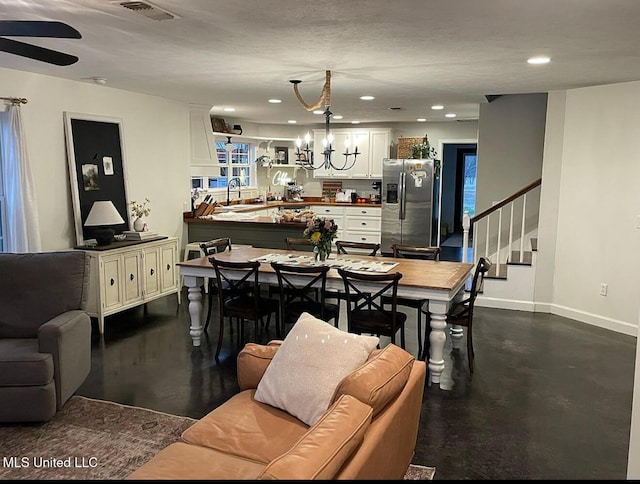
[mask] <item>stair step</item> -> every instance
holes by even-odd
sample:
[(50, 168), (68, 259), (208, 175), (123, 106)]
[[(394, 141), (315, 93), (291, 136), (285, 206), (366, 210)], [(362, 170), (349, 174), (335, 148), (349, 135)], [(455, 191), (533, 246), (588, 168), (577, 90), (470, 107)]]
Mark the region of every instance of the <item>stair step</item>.
[(520, 251), (511, 251), (511, 257), (507, 264), (514, 265), (532, 265), (532, 251), (524, 251), (523, 253), (522, 262), (520, 262)]
[(530, 240), (531, 246), (531, 250), (533, 251), (537, 251), (537, 238), (531, 238)]
[(507, 279), (507, 275), (508, 269), (507, 265), (503, 264), (500, 265), (499, 271), (497, 274), (497, 266), (493, 263), (489, 270), (485, 275), (485, 279)]

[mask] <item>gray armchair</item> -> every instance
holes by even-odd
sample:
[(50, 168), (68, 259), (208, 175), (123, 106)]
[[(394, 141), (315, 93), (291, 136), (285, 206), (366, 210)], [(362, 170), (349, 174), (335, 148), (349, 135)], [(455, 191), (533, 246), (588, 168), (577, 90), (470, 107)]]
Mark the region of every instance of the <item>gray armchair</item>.
[(82, 251), (62, 251), (41, 253), (0, 253), (0, 422), (33, 422), (46, 421), (52, 418), (84, 381), (89, 373), (91, 364), (91, 320), (84, 310), (88, 292), (89, 276), (89, 257)]

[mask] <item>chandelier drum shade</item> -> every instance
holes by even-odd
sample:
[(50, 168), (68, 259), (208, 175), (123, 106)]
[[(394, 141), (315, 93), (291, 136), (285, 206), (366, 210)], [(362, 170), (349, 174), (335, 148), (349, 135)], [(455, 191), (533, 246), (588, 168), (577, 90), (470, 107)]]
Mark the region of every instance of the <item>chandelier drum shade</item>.
[(322, 159), (317, 165), (312, 158), (311, 137), (308, 132), (304, 138), (304, 141), (298, 137), (296, 141), (296, 155), (302, 167), (309, 170), (326, 169), (330, 168), (339, 171), (352, 169), (359, 153), (356, 145), (352, 152), (349, 152), (349, 144), (345, 145), (344, 159), (343, 163), (336, 162), (331, 158), (334, 151), (333, 144), (334, 139), (330, 129), (330, 120), (332, 113), (330, 109), (331, 105), (331, 71), (327, 70), (325, 73), (325, 82), (318, 100), (314, 104), (309, 104), (305, 102), (300, 92), (299, 87), (301, 80), (289, 80), (293, 84), (294, 92), (298, 100), (307, 111), (312, 111), (322, 107), (325, 120), (325, 137), (322, 142), (323, 144)]

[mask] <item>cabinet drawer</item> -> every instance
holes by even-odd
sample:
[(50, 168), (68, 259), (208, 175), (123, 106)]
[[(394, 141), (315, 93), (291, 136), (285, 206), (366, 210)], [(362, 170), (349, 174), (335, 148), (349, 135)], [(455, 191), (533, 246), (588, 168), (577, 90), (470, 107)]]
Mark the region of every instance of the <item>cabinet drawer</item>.
[(380, 232), (381, 228), (381, 219), (376, 217), (360, 217), (349, 216), (345, 217), (346, 223), (345, 227), (346, 231), (373, 231)]
[(314, 214), (318, 216), (325, 217), (329, 216), (332, 217), (342, 217), (345, 212), (345, 207), (331, 206), (312, 206), (310, 210), (313, 210)]
[(348, 231), (345, 231), (344, 236), (340, 238), (342, 240), (354, 242), (373, 243), (380, 243), (381, 237), (379, 232), (375, 233), (375, 232)]
[(373, 207), (356, 207), (350, 206), (344, 208), (345, 212), (345, 215), (349, 216), (376, 217), (381, 217), (381, 208)]

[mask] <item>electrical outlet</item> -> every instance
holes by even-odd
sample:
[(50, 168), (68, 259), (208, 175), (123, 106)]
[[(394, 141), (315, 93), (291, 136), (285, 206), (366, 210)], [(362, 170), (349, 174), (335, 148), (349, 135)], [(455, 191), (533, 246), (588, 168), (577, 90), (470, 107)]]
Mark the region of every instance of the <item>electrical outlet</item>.
[(608, 288), (608, 284), (604, 283), (601, 283), (600, 288), (600, 295), (603, 296), (607, 296)]

